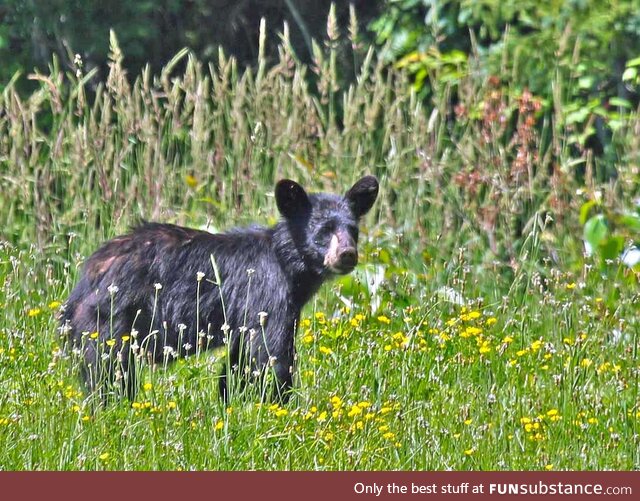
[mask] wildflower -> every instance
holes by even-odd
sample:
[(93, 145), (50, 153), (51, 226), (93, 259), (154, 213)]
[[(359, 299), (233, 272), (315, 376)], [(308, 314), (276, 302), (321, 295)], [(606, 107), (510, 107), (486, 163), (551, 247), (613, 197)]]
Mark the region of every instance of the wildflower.
[(196, 274), (196, 278), (199, 283), (204, 277), (206, 275), (202, 272), (198, 271)]
[(158, 283), (155, 283), (154, 286), (155, 290), (158, 291), (162, 289), (162, 284)]
[(590, 367), (592, 364), (593, 363), (591, 359), (585, 358), (581, 360), (580, 365), (581, 367), (586, 368)]
[(110, 454), (107, 452), (104, 453), (99, 456), (99, 458), (100, 460), (105, 461), (109, 458)]
[(475, 451), (475, 449), (473, 448), (471, 448), (464, 451), (464, 454), (468, 456), (472, 455)]
[(130, 337), (129, 335), (123, 335), (121, 338), (121, 340), (123, 344), (129, 341)]
[(268, 313), (263, 311), (262, 311), (258, 313), (260, 326), (264, 327), (265, 326), (267, 317), (268, 317)]
[(39, 308), (33, 308), (28, 310), (27, 314), (29, 317), (33, 317), (37, 316), (41, 313), (41, 309)]
[(325, 422), (327, 419), (327, 413), (326, 411), (322, 411), (318, 416), (317, 418), (317, 422), (320, 423)]
[(57, 301), (53, 301), (48, 304), (49, 309), (55, 310), (61, 306), (61, 302)]
[(333, 354), (333, 351), (329, 348), (324, 346), (320, 346), (319, 350), (322, 354), (329, 355)]
[(110, 339), (106, 341), (106, 345), (109, 347), (113, 347), (116, 343), (116, 340), (114, 339)]
[(357, 405), (353, 405), (347, 415), (349, 417), (354, 417), (359, 415), (363, 412), (362, 408)]
[(214, 429), (217, 431), (221, 430), (224, 426), (224, 422), (221, 420), (217, 420), (214, 426)]
[(145, 383), (143, 386), (144, 390), (147, 391), (151, 391), (153, 387), (152, 383)]
[(377, 320), (382, 323), (387, 324), (387, 325), (390, 324), (391, 320), (387, 317), (383, 315), (381, 315), (377, 317)]
[(495, 324), (496, 322), (497, 324), (497, 318), (493, 317), (490, 317), (485, 321), (485, 325), (490, 326)]
[(544, 466), (545, 470), (549, 471), (553, 470), (554, 466), (553, 464), (548, 464)]
[(111, 285), (107, 287), (107, 289), (110, 295), (115, 295), (119, 290), (118, 286), (111, 284)]
[(338, 395), (331, 397), (330, 402), (333, 408), (337, 409), (341, 408), (343, 404), (342, 400)]
[(196, 189), (198, 182), (196, 178), (193, 175), (187, 174), (184, 179), (185, 179), (185, 183), (192, 189)]
[(99, 335), (99, 333), (98, 332), (94, 332), (89, 335), (89, 337), (92, 339), (97, 339)]

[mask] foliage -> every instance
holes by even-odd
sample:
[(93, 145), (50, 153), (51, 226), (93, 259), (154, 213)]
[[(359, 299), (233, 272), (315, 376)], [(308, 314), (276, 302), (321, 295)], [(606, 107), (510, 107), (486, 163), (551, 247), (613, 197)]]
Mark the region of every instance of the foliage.
[[(3, 0), (0, 6), (0, 58), (3, 62), (0, 72), (0, 91), (17, 70), (29, 74), (35, 67), (42, 72), (55, 54), (65, 67), (71, 67), (77, 53), (83, 61), (86, 69), (98, 68), (102, 73), (109, 49), (108, 36), (110, 30), (115, 31), (127, 56), (126, 67), (130, 73), (137, 74), (148, 64), (157, 72), (177, 52), (186, 46), (204, 60), (215, 59), (219, 47), (223, 47), (243, 65), (255, 64), (258, 56), (258, 41), (256, 35), (262, 18), (266, 18), (269, 29), (266, 34), (265, 55), (272, 59), (277, 57), (278, 31), (286, 21), (291, 29), (290, 43), (298, 56), (308, 62), (312, 57), (311, 37), (321, 37), (324, 32), (331, 1), (301, 2), (274, 0), (165, 0), (161, 1), (143, 0), (132, 2), (121, 0), (100, 1), (96, 0)], [(352, 2), (339, 2), (335, 9), (340, 20), (347, 20), (351, 3), (357, 8), (360, 15), (366, 22), (376, 11), (377, 2), (356, 0)]]
[[(495, 75), (519, 89), (526, 89), (543, 99), (546, 114), (563, 127), (568, 136), (570, 146), (581, 151), (589, 149), (605, 158), (603, 177), (611, 176), (618, 161), (612, 137), (623, 122), (622, 118), (639, 103), (637, 89), (624, 84), (623, 75), (627, 61), (634, 61), (640, 53), (640, 13), (634, 0), (607, 2), (596, 0), (538, 2), (534, 0), (487, 0), (479, 1), (457, 0), (387, 0), (387, 7), (372, 25), (380, 43), (388, 43), (390, 58), (411, 71), (415, 86), (430, 95), (433, 91), (426, 76), (433, 76), (437, 82), (442, 82), (442, 68), (448, 69), (454, 87), (467, 71), (476, 70), (480, 76)], [(627, 77), (631, 78), (632, 69), (628, 69)], [(456, 61), (452, 72), (451, 59)]]

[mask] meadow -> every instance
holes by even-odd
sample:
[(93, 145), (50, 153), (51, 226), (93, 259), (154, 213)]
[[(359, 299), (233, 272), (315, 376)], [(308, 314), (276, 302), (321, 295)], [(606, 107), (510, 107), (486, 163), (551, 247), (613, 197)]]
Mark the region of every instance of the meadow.
[[(79, 59), (71, 70), (52, 63), (49, 74), (30, 75), (39, 87), (25, 97), (9, 82), (0, 98), (0, 470), (153, 469), (157, 470), (299, 470), (640, 469), (639, 316), (640, 292), (636, 272), (616, 259), (584, 251), (583, 227), (590, 214), (599, 213), (613, 234), (616, 213), (632, 209), (639, 190), (640, 120), (634, 111), (619, 117), (615, 133), (618, 163), (616, 177), (574, 139), (580, 133), (562, 119), (562, 94), (576, 82), (558, 81), (556, 101), (546, 102), (493, 76), (474, 72), (454, 85), (432, 74), (433, 99), (419, 100), (401, 70), (390, 66), (371, 48), (357, 46), (355, 33), (340, 34), (329, 25), (328, 39), (316, 45), (313, 65), (299, 64), (284, 32), (279, 59), (244, 71), (220, 52), (217, 63), (205, 65), (183, 50), (158, 74), (126, 75), (116, 37), (112, 36), (109, 72), (97, 87)], [(297, 375), (293, 397), (286, 405), (260, 401), (256, 395), (233, 395), (227, 406), (218, 397), (217, 376), (226, 354), (221, 350), (145, 369), (137, 401), (114, 402), (97, 411), (77, 380), (79, 361), (60, 336), (56, 316), (78, 277), (82, 261), (105, 240), (123, 232), (142, 218), (218, 230), (250, 223), (273, 224), (277, 215), (272, 191), (276, 180), (287, 176), (317, 191), (342, 192), (364, 173), (376, 174), (382, 183), (379, 200), (363, 222), (361, 241), (362, 262), (353, 274), (325, 285), (304, 312), (297, 340)], [(348, 85), (338, 76), (347, 62), (356, 78)], [(353, 52), (345, 56), (337, 38), (353, 38)]]

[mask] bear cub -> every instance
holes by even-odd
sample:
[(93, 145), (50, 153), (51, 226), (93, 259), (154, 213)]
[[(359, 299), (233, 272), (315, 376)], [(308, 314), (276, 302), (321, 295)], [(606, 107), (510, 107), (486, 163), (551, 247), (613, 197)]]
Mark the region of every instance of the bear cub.
[(249, 227), (216, 234), (168, 224), (144, 223), (127, 234), (110, 240), (86, 260), (81, 278), (65, 303), (61, 319), (61, 329), (73, 347), (83, 357), (82, 376), (89, 392), (98, 391), (103, 399), (114, 393), (122, 393), (133, 401), (136, 392), (136, 360), (158, 363), (228, 344), (228, 360), (219, 379), (220, 392), (225, 401), (228, 396), (227, 370), (240, 374), (240, 381), (261, 380), (269, 373), (274, 383), (275, 398), (285, 400), (291, 387), (294, 367), (294, 338), (301, 310), (325, 280), (335, 275), (350, 273), (357, 264), (358, 225), (360, 218), (369, 211), (377, 197), (379, 186), (376, 177), (365, 176), (354, 184), (344, 196), (322, 193), (308, 193), (298, 183), (287, 179), (279, 181), (275, 188), (276, 203), (282, 218), (272, 227)]

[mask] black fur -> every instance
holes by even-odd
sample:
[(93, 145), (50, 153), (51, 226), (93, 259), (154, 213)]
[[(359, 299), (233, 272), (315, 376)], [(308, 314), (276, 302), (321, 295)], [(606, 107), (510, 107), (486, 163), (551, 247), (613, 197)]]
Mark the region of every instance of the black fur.
[[(271, 228), (254, 227), (215, 234), (167, 224), (144, 223), (130, 233), (107, 242), (86, 261), (81, 279), (66, 302), (62, 317), (62, 325), (74, 347), (81, 350), (84, 357), (83, 376), (89, 391), (103, 391), (106, 385), (118, 379), (129, 398), (134, 399), (136, 389), (134, 356), (143, 356), (156, 363), (170, 358), (229, 343), (229, 366), (245, 374), (264, 374), (264, 369), (271, 367), (276, 378), (278, 395), (284, 399), (292, 383), (295, 332), (302, 308), (327, 278), (336, 273), (350, 273), (357, 261), (358, 221), (371, 207), (377, 197), (378, 183), (374, 177), (366, 176), (356, 183), (344, 197), (330, 194), (307, 194), (301, 186), (290, 180), (279, 181), (275, 190), (277, 206), (284, 218)], [(219, 379), (222, 397), (227, 397), (227, 380), (224, 372)], [(219, 271), (221, 290), (216, 282), (211, 259), (212, 254)], [(197, 273), (205, 274), (198, 282)]]

